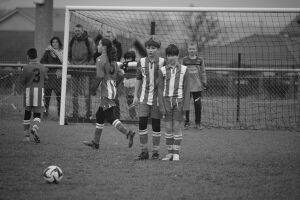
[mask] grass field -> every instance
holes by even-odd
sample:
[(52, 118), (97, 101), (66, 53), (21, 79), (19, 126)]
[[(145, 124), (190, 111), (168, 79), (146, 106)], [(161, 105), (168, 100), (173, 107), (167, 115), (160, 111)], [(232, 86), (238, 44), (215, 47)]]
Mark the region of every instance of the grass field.
[[(81, 145), (81, 141), (91, 138), (94, 128), (93, 124), (71, 124), (67, 126), (59, 126), (57, 122), (48, 120), (43, 123), (40, 130), (41, 144), (29, 143), (25, 144), (21, 142), (23, 136), (21, 118), (17, 117), (8, 119), (0, 118), (0, 199), (86, 199), (195, 199), (300, 199), (300, 133), (279, 131), (248, 131), (213, 129), (206, 129), (200, 132), (192, 129), (185, 131), (180, 162), (146, 161), (134, 161), (139, 151), (138, 137), (135, 138), (135, 143), (132, 149), (127, 149), (127, 140), (111, 126), (105, 128), (102, 138), (99, 152)], [(64, 171), (64, 177), (59, 184), (46, 184), (42, 177), (43, 170), (50, 165), (58, 165)], [(161, 156), (165, 153), (164, 137), (161, 146)], [(129, 126), (136, 129), (134, 125)]]

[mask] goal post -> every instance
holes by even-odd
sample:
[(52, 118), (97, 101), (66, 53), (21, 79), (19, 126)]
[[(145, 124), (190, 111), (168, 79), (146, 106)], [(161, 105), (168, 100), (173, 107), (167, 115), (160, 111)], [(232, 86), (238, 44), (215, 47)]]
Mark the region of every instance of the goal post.
[(65, 123), (65, 114), (66, 96), (66, 89), (67, 77), (68, 59), (69, 38), (70, 26), (69, 28), (70, 22), (70, 12), (68, 7), (66, 7), (65, 16), (64, 38), (63, 60), (62, 73), (62, 77), (61, 96), (61, 103), (60, 108), (61, 106), (60, 113), (59, 125), (64, 125)]
[[(282, 127), (294, 126), (300, 115), (293, 111), (299, 109), (299, 103), (297, 103), (299, 80), (299, 71), (300, 67), (299, 58), (300, 52), (299, 37), (292, 37), (290, 33), (300, 31), (299, 24), (300, 8), (225, 8), (203, 7), (122, 7), (98, 6), (67, 6), (65, 18), (64, 51), (61, 94), (60, 125), (64, 125), (66, 117), (70, 115), (75, 104), (73, 92), (79, 88), (73, 86), (72, 76), (80, 76), (80, 88), (78, 100), (81, 107), (79, 113), (84, 116), (87, 98), (91, 98), (90, 103), (93, 110), (97, 109), (97, 98), (87, 96), (89, 82), (96, 66), (76, 66), (68, 64), (69, 42), (72, 36), (72, 28), (77, 24), (81, 24), (91, 38), (95, 39), (98, 34), (105, 35), (105, 31), (110, 31), (115, 39), (121, 43), (123, 54), (129, 50), (134, 50), (137, 55), (137, 61), (145, 53), (143, 47), (145, 41), (152, 35), (160, 40), (162, 44), (158, 54), (165, 58), (164, 50), (168, 44), (176, 44), (180, 50), (180, 60), (187, 55), (187, 41), (194, 41), (198, 44), (199, 56), (203, 58), (206, 64), (206, 69), (210, 86), (208, 91), (203, 93), (203, 117), (208, 125), (224, 127), (232, 126), (237, 127), (243, 126), (248, 127), (255, 126), (256, 121), (264, 121), (260, 128), (275, 127), (277, 122), (282, 121)], [(240, 110), (241, 124), (236, 124), (236, 115), (235, 106), (228, 102), (235, 102), (237, 98), (236, 83), (241, 87)], [(121, 105), (126, 108), (122, 110), (121, 120), (138, 120), (127, 117), (128, 108), (121, 90)], [(239, 53), (241, 57), (240, 69), (237, 64)], [(66, 78), (68, 73), (72, 74), (70, 79)], [(237, 79), (240, 71), (239, 82)], [(263, 103), (266, 108), (261, 108)], [(272, 125), (267, 124), (272, 120)], [(275, 82), (280, 79), (280, 83)]]

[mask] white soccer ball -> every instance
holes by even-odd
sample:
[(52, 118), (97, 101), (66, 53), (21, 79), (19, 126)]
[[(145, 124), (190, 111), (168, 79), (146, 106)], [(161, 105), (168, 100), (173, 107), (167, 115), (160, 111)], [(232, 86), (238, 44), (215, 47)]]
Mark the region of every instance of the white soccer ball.
[(43, 178), (44, 178), (46, 182), (51, 183), (56, 183), (60, 182), (63, 177), (63, 173), (61, 169), (57, 166), (50, 166), (46, 168), (43, 173)]

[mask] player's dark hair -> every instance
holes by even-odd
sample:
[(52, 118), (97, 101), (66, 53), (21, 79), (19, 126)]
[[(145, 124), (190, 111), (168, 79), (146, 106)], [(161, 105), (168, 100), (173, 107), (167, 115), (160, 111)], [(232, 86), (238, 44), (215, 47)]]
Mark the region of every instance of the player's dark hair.
[(157, 48), (160, 48), (161, 44), (161, 42), (155, 38), (153, 37), (152, 37), (147, 41), (145, 43), (145, 47), (148, 47), (153, 46)]
[(27, 55), (29, 58), (30, 59), (36, 59), (37, 57), (37, 50), (35, 48), (31, 48), (27, 50)]
[(116, 49), (114, 47), (113, 49), (112, 43), (109, 39), (103, 38), (102, 37), (101, 42), (102, 46), (106, 46), (106, 48), (108, 59), (110, 63), (114, 61), (117, 61), (116, 53)]
[(106, 46), (106, 49), (108, 60), (110, 64), (113, 69), (109, 72), (112, 74), (113, 74), (115, 70), (115, 66), (117, 59), (117, 54), (116, 49), (112, 46), (112, 42), (109, 39), (103, 38), (102, 37), (101, 42), (102, 46)]
[(99, 33), (95, 38), (94, 41), (97, 47), (97, 45), (98, 45), (100, 40), (102, 40), (103, 36)]
[(145, 57), (147, 56), (147, 52), (144, 46), (140, 41), (136, 39), (133, 43), (133, 47), (136, 49), (137, 53), (139, 53), (141, 57)]
[(80, 24), (76, 24), (78, 25), (76, 25), (74, 26), (78, 28), (82, 28), (84, 27)]
[(165, 50), (166, 56), (178, 56), (179, 55), (179, 51), (178, 47), (174, 44), (170, 44)]
[(59, 44), (59, 49), (62, 49), (63, 47), (62, 43), (59, 37), (55, 36), (53, 37), (52, 37), (50, 41), (50, 45), (52, 46), (52, 44), (53, 40), (57, 40)]
[(129, 51), (124, 54), (124, 59), (132, 59), (132, 61), (135, 61), (136, 57), (136, 55), (134, 51)]

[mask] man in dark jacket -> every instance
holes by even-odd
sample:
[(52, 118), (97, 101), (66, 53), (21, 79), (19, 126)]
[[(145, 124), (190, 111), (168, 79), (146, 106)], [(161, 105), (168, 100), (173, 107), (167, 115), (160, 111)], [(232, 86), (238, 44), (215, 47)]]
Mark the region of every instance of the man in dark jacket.
[[(93, 39), (89, 37), (87, 32), (83, 30), (83, 25), (77, 24), (74, 29), (74, 36), (71, 40), (69, 44), (69, 53), (68, 55), (70, 64), (75, 65), (93, 65), (94, 63), (93, 55), (95, 54), (95, 50), (96, 48)], [(91, 97), (89, 93), (90, 81), (90, 76), (94, 73), (89, 69), (85, 70), (82, 76), (83, 71), (79, 70), (73, 69), (71, 75), (72, 75), (73, 95), (73, 116), (76, 120), (79, 116), (78, 108), (79, 109), (78, 97), (82, 91), (85, 97), (86, 109), (86, 117), (89, 118), (91, 117), (91, 110), (90, 105), (91, 101)]]

